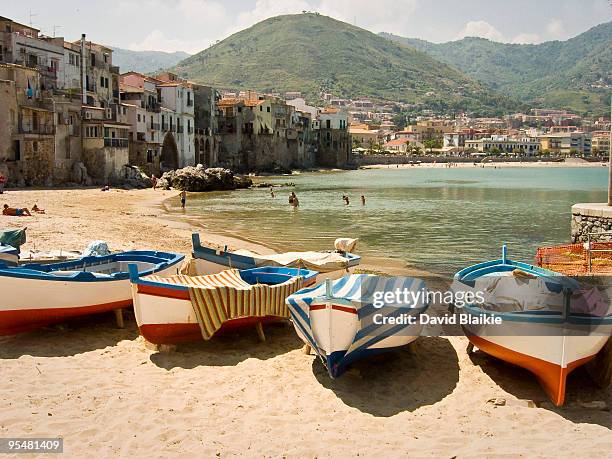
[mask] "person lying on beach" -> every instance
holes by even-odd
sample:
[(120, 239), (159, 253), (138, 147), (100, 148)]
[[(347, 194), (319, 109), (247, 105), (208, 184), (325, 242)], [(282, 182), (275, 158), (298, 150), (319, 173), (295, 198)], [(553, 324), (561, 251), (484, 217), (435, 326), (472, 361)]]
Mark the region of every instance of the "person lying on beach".
[(32, 206), (32, 211), (41, 214), (45, 214), (45, 210), (38, 207), (37, 204), (34, 204), (33, 208)]
[(27, 208), (12, 208), (7, 205), (9, 204), (4, 204), (3, 213), (3, 215), (12, 216), (32, 216), (30, 212)]

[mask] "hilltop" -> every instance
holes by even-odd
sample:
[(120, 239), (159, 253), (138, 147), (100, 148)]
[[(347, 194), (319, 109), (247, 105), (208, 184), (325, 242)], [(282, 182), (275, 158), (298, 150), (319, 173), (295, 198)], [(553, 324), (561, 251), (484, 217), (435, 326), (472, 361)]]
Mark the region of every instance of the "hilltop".
[(406, 45), (423, 52), (464, 72), (468, 75), (484, 83), (490, 88), (521, 99), (526, 102), (599, 114), (607, 113), (609, 109), (609, 91), (606, 87), (612, 86), (612, 21), (597, 26), (573, 38), (563, 41), (552, 41), (534, 45), (499, 43), (482, 38), (470, 37), (455, 41), (437, 44), (418, 39), (402, 37), (386, 33), (379, 35), (394, 42)]
[(413, 48), (398, 44), (358, 27), (315, 13), (307, 13), (270, 18), (232, 35), (207, 49), (180, 62), (174, 69), (180, 76), (219, 87), (265, 91), (302, 91), (311, 100), (317, 100), (323, 92), (329, 92), (340, 97), (370, 97), (376, 99), (396, 100), (409, 103), (421, 103), (433, 109), (466, 109), (484, 113), (500, 112), (516, 104), (459, 71)]

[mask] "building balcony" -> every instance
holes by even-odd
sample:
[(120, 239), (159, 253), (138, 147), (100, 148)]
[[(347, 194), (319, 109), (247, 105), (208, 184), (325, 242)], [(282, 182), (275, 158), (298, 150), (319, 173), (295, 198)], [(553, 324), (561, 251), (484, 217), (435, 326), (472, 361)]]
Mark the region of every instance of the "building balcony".
[(51, 125), (40, 125), (36, 126), (28, 125), (19, 125), (18, 130), (19, 134), (44, 135), (55, 135), (55, 126)]
[(194, 132), (194, 128), (188, 128), (187, 131), (188, 134), (193, 134)]
[(128, 148), (129, 144), (129, 143), (128, 139), (110, 138), (104, 138), (104, 146), (107, 147), (124, 148)]
[(153, 130), (160, 130), (160, 124), (158, 123), (150, 123), (150, 129)]

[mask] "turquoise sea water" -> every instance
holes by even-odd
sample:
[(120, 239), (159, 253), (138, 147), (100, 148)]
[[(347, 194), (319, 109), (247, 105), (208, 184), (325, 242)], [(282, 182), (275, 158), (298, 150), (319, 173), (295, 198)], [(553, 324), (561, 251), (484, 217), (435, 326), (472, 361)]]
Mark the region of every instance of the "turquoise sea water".
[[(330, 249), (336, 236), (359, 237), (358, 254), (396, 258), (418, 268), (442, 274), (450, 274), (472, 263), (499, 257), (502, 243), (508, 243), (510, 257), (517, 260), (532, 262), (538, 246), (569, 242), (571, 205), (578, 202), (603, 202), (606, 198), (607, 168), (415, 168), (407, 169), (380, 169), (306, 174), (266, 178), (269, 183), (295, 182), (295, 188), (275, 188), (276, 198), (272, 199), (268, 188), (190, 195), (186, 214), (210, 231), (242, 235), (281, 250), (302, 249)], [(300, 207), (296, 211), (288, 205), (288, 195), (293, 189), (299, 195)], [(344, 206), (342, 194), (349, 194), (350, 206)], [(359, 198), (362, 193), (366, 198), (366, 205), (362, 206)]]

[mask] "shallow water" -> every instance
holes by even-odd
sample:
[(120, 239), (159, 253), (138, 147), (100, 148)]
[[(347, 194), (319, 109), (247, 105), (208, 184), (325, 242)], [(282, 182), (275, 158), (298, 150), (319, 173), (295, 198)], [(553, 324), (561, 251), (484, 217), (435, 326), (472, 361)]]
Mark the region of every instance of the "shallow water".
[[(607, 168), (415, 168), (406, 169), (380, 169), (306, 174), (266, 178), (268, 182), (280, 183), (293, 182), (296, 188), (275, 188), (276, 198), (272, 199), (268, 188), (190, 195), (186, 214), (211, 231), (239, 235), (264, 243), (280, 250), (299, 249), (331, 249), (336, 236), (358, 237), (360, 241), (357, 252), (363, 255), (397, 258), (412, 266), (442, 274), (450, 274), (470, 264), (498, 257), (503, 243), (508, 243), (510, 257), (517, 260), (532, 262), (538, 246), (569, 242), (571, 205), (580, 202), (602, 202), (606, 200)], [(293, 210), (286, 201), (291, 190), (295, 190), (300, 202), (300, 209)], [(349, 194), (351, 204), (346, 206), (341, 199), (343, 194)], [(366, 205), (362, 206), (359, 196), (366, 195)], [(173, 208), (172, 212), (181, 213), (181, 209)]]

